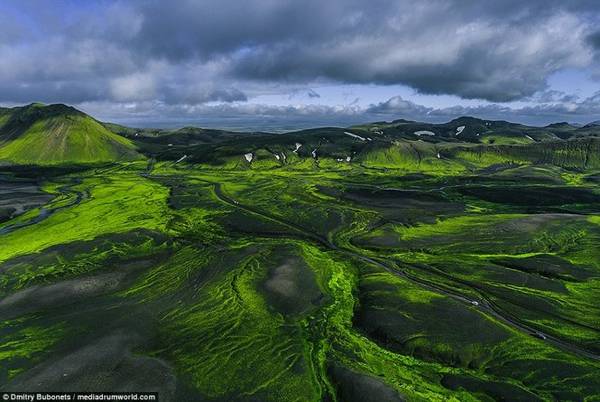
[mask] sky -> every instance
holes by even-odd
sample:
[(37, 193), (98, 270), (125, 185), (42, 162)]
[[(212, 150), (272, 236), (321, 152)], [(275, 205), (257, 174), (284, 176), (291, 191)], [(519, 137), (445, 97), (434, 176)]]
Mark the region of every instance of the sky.
[(596, 0), (417, 0), (189, 0), (149, 1), (3, 0), (0, 4), (0, 105), (11, 106), (37, 102), (70, 104), (102, 120), (135, 126), (176, 127), (189, 125), (258, 130), (283, 130), (328, 125), (344, 126), (361, 122), (406, 119), (441, 123), (463, 115), (541, 125), (562, 121), (583, 124), (600, 119), (600, 3)]

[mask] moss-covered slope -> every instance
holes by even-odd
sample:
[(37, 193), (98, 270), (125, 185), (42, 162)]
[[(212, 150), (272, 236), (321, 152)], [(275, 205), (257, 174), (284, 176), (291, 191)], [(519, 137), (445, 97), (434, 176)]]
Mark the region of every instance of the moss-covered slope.
[(128, 140), (111, 132), (94, 119), (87, 115), (73, 108), (63, 105), (50, 105), (32, 104), (27, 106), (0, 111), (0, 163), (7, 164), (31, 164), (44, 165), (97, 163), (138, 159), (142, 156), (136, 152), (135, 146)]

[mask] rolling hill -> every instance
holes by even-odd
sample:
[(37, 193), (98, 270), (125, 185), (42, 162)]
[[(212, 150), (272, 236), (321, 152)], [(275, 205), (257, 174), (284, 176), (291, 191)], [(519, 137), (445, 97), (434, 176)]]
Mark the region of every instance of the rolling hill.
[(305, 168), (334, 166), (351, 162), (378, 168), (414, 168), (438, 171), (473, 169), (500, 163), (551, 163), (578, 169), (597, 166), (596, 151), (600, 143), (600, 126), (593, 123), (581, 127), (562, 122), (542, 127), (535, 127), (504, 121), (485, 120), (471, 117), (460, 117), (443, 124), (426, 123), (401, 119), (390, 122), (378, 122), (344, 128), (336, 127), (322, 127), (278, 134), (261, 132), (237, 132), (189, 127), (171, 130), (159, 129), (141, 129), (100, 122), (74, 108), (62, 104), (44, 105), (34, 103), (23, 107), (0, 108), (0, 165), (58, 165), (98, 163), (134, 160), (145, 156), (167, 161), (184, 161), (222, 167), (255, 168), (275, 168), (288, 165)]
[(90, 116), (71, 107), (62, 104), (46, 105), (36, 103), (21, 107), (0, 109), (0, 163), (5, 165), (15, 164), (20, 165), (27, 164), (44, 165), (100, 163), (105, 162), (133, 160), (141, 157), (131, 141), (110, 131)]
[(418, 170), (442, 173), (477, 169), (499, 164), (524, 163), (543, 164), (550, 163), (573, 169), (596, 168), (600, 163), (596, 155), (600, 142), (600, 126), (577, 127), (562, 122), (543, 127), (535, 127), (503, 121), (489, 121), (462, 116), (447, 123), (437, 124), (400, 120), (373, 123), (346, 128), (322, 127), (278, 134), (255, 132), (240, 133), (186, 127), (178, 130), (139, 129), (135, 130), (121, 128), (118, 132), (135, 142), (141, 152), (158, 160), (173, 161), (181, 160), (223, 168), (237, 167), (258, 169), (288, 166), (300, 168), (345, 166), (349, 163), (358, 163), (365, 167)]

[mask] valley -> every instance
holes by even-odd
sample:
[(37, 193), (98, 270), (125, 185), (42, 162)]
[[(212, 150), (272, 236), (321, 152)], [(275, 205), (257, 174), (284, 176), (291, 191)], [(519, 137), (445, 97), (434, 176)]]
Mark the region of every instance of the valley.
[[(158, 392), (162, 401), (552, 401), (596, 401), (600, 392), (600, 200), (600, 129), (559, 125), (542, 128), (465, 118), (440, 125), (403, 121), (339, 128), (321, 128), (281, 134), (235, 132), (189, 128), (174, 130), (135, 129), (99, 122), (80, 112), (68, 130), (38, 131), (30, 129), (66, 119), (63, 108), (34, 105), (35, 110), (8, 111), (0, 130), (0, 382), (1, 390), (114, 391), (140, 390)], [(56, 144), (43, 136), (61, 136), (62, 153), (43, 154), (20, 144)], [(92, 147), (73, 146), (90, 135)]]

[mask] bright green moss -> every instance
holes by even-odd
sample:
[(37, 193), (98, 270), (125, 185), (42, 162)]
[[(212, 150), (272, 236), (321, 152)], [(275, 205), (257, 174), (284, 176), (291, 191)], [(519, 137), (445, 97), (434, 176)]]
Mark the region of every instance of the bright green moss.
[(6, 260), (14, 256), (42, 250), (53, 245), (92, 238), (102, 234), (127, 231), (133, 228), (164, 230), (168, 219), (166, 202), (168, 194), (168, 190), (153, 181), (134, 175), (125, 174), (109, 178), (85, 178), (82, 184), (74, 187), (76, 191), (90, 191), (90, 196), (77, 205), (57, 212), (36, 225), (19, 229), (3, 237), (3, 243), (0, 252), (0, 261)]
[(134, 146), (129, 140), (110, 132), (97, 122), (86, 116), (58, 116), (36, 122), (23, 133), (0, 146), (0, 160), (4, 160), (19, 164), (31, 164), (48, 165), (78, 163), (94, 163), (121, 160), (141, 159)]
[[(51, 347), (64, 337), (65, 333), (64, 324), (58, 324), (47, 327), (33, 326), (26, 327), (19, 330), (4, 338), (0, 348), (0, 359), (6, 366), (10, 367), (13, 362), (18, 362), (19, 359), (27, 359), (38, 360), (42, 354), (50, 351)], [(7, 324), (6, 321), (3, 326)]]
[[(453, 155), (454, 148), (418, 143), (421, 161), (407, 144), (398, 145), (390, 155), (375, 150), (371, 158), (342, 165), (332, 159), (301, 158), (291, 155), (283, 165), (269, 152), (259, 152), (251, 164), (238, 155), (222, 166), (196, 166), (158, 162), (151, 178), (139, 174), (146, 166), (136, 162), (46, 183), (45, 190), (59, 194), (49, 206), (64, 207), (37, 224), (2, 236), (0, 260), (11, 265), (13, 257), (48, 252), (49, 247), (145, 227), (169, 236), (169, 243), (142, 242), (133, 248), (117, 243), (109, 251), (69, 258), (19, 271), (17, 289), (89, 275), (103, 268), (121, 270), (121, 264), (105, 267), (116, 255), (150, 261), (131, 271), (131, 279), (114, 292), (83, 300), (93, 326), (96, 313), (106, 322), (139, 324), (138, 315), (153, 323), (139, 332), (149, 338), (134, 353), (163, 359), (195, 397), (231, 400), (240, 396), (262, 400), (338, 400), (337, 387), (329, 370), (334, 363), (379, 381), (412, 401), (462, 401), (489, 400), (483, 385), (505, 392), (507, 388), (552, 400), (574, 389), (578, 396), (589, 396), (598, 384), (593, 377), (598, 365), (510, 325), (468, 301), (490, 300), (501, 313), (516, 317), (524, 324), (581, 347), (593, 348), (598, 292), (598, 218), (593, 216), (566, 214), (560, 205), (533, 213), (525, 207), (504, 206), (470, 197), (468, 201), (454, 188), (477, 181), (477, 173), (465, 173), (498, 160), (484, 155), (482, 162)], [(270, 300), (265, 285), (287, 256), (306, 264), (305, 278), (313, 276), (319, 293), (307, 308), (288, 313)], [(428, 326), (416, 327), (420, 335), (394, 345), (358, 325), (359, 313), (368, 305), (408, 324), (447, 319), (436, 315), (450, 310), (453, 321), (444, 340)], [(510, 181), (562, 180), (560, 170), (546, 168), (528, 169), (506, 165), (502, 174), (491, 173), (482, 179), (489, 188)], [(545, 272), (505, 265), (506, 261), (544, 256), (560, 258), (569, 270), (582, 269), (580, 279), (568, 281)], [(361, 185), (366, 188), (410, 189), (396, 198), (351, 198), (343, 191)], [(15, 334), (5, 354), (34, 360), (55, 344), (20, 346)], [(450, 388), (444, 379), (450, 374), (480, 381), (480, 391)], [(394, 234), (397, 244), (380, 248), (363, 240)], [(0, 284), (13, 293), (14, 278), (5, 275)], [(374, 258), (387, 264), (390, 272), (358, 256)], [(6, 377), (17, 376), (23, 368), (11, 365)], [(51, 316), (61, 309), (41, 310), (40, 317)], [(76, 191), (84, 195), (80, 204), (68, 206), (76, 197)], [(470, 341), (479, 332), (490, 343)], [(403, 270), (413, 280), (394, 274), (393, 269)], [(293, 289), (293, 275), (282, 282)], [(454, 300), (444, 290), (464, 297)], [(422, 286), (419, 281), (433, 283), (435, 287)], [(64, 325), (68, 328), (78, 325), (75, 320)], [(220, 198), (217, 186), (229, 201)], [(383, 170), (383, 166), (392, 166), (393, 172)]]
[(208, 284), (199, 291), (196, 303), (175, 309), (164, 317), (164, 324), (169, 346), (166, 353), (173, 358), (178, 368), (190, 376), (195, 386), (205, 395), (216, 397), (225, 397), (238, 394), (256, 395), (265, 400), (285, 400), (294, 398), (318, 400), (318, 388), (312, 380), (310, 362), (306, 360), (305, 347), (301, 334), (301, 328), (287, 325), (281, 316), (272, 314), (256, 288), (256, 279), (261, 276), (261, 261), (255, 257), (250, 257), (220, 279)]

